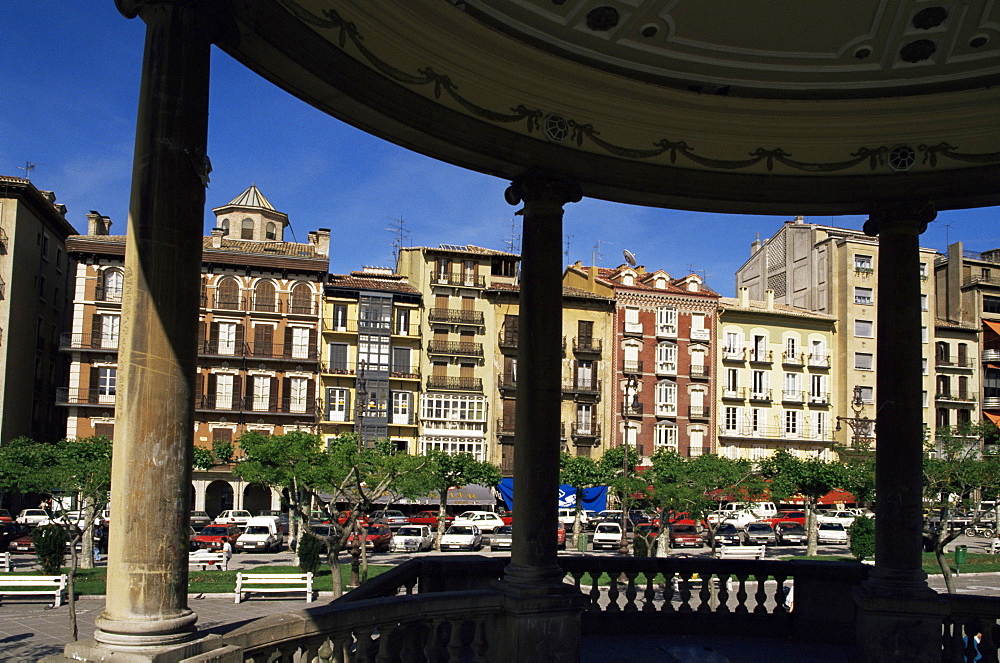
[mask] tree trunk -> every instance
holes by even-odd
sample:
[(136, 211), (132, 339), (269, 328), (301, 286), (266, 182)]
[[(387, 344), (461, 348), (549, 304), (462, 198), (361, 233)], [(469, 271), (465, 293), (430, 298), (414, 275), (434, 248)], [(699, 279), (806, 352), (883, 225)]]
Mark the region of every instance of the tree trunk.
[(659, 558), (663, 558), (668, 556), (669, 544), (669, 521), (667, 509), (661, 507), (659, 510), (659, 521), (660, 519), (659, 531), (655, 536), (651, 537), (651, 543), (654, 547), (655, 551), (652, 556)]
[(328, 560), (331, 569), (332, 577), (331, 576), (333, 597), (336, 599), (343, 595), (343, 586), (342, 575), (339, 560), (339, 556), (341, 551), (339, 547), (335, 545), (331, 551)]
[(817, 541), (818, 537), (816, 517), (811, 498), (805, 497), (804, 502), (806, 520), (807, 542), (807, 548), (806, 552), (807, 556), (817, 556)]
[(956, 590), (953, 576), (946, 558), (945, 548), (946, 544), (941, 539), (940, 534), (935, 545), (935, 555), (936, 559), (945, 581), (946, 589), (949, 594), (955, 594)]
[(86, 569), (90, 569), (94, 568), (94, 548), (93, 527), (96, 516), (95, 512), (96, 508), (92, 500), (83, 500), (84, 506), (83, 513), (86, 526), (83, 532), (80, 568)]
[(78, 629), (77, 616), (75, 608), (75, 573), (78, 563), (78, 559), (76, 549), (76, 544), (80, 539), (80, 535), (76, 535), (71, 539), (70, 546), (70, 566), (68, 576), (67, 588), (68, 598), (68, 606), (70, 619), (71, 637), (72, 641), (78, 641)]
[(448, 490), (446, 486), (445, 490), (439, 491), (439, 503), (438, 522), (437, 526), (438, 534), (435, 544), (435, 550), (439, 552), (441, 551), (441, 540), (444, 534), (446, 527), (446, 518), (447, 496)]
[(573, 529), (573, 540), (578, 552), (580, 549), (580, 538), (582, 531), (582, 502), (583, 488), (576, 488), (576, 499)]

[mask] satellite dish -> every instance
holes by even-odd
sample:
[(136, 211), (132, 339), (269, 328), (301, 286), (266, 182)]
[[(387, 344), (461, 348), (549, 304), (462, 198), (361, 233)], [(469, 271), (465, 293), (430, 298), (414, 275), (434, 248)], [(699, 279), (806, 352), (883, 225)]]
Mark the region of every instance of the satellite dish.
[(634, 254), (626, 248), (623, 252), (624, 258), (629, 265), (634, 266), (637, 264)]

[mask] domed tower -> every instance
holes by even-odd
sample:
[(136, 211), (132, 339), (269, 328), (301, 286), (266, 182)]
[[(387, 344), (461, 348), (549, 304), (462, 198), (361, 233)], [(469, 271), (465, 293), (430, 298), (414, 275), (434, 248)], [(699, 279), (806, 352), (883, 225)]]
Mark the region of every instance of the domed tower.
[(216, 227), (222, 229), (224, 237), (237, 240), (264, 241), (282, 242), (284, 229), (289, 223), (287, 215), (276, 210), (273, 206), (261, 193), (255, 185), (255, 183), (226, 205), (212, 209), (217, 218)]

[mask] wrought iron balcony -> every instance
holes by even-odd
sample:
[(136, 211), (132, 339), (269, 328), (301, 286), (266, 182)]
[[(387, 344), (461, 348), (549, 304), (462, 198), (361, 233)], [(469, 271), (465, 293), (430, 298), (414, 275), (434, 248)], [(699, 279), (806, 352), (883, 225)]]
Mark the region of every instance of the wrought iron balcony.
[(623, 403), (621, 411), (623, 417), (639, 417), (643, 415), (643, 403), (637, 403), (630, 406)]
[(770, 402), (772, 399), (770, 390), (755, 390), (751, 389), (749, 392), (749, 398), (751, 401), (766, 402)]
[(498, 374), (497, 380), (499, 389), (504, 390), (514, 390), (516, 387), (516, 378), (514, 374), (508, 373)]
[(505, 350), (510, 349), (516, 349), (518, 344), (518, 334), (516, 330), (513, 331), (509, 330), (504, 330), (498, 334), (498, 345), (500, 348)]
[(787, 403), (801, 403), (805, 401), (806, 393), (798, 390), (782, 390), (782, 402)]
[(586, 423), (578, 422), (572, 422), (570, 434), (573, 439), (578, 441), (591, 440), (595, 440), (601, 438), (601, 427), (599, 423), (595, 422)]
[(782, 362), (784, 365), (801, 366), (805, 363), (805, 353), (790, 353), (786, 351), (782, 353)]
[(587, 338), (573, 337), (573, 351), (578, 354), (600, 355), (602, 351), (602, 339), (598, 338)]
[(830, 368), (830, 355), (825, 353), (821, 354), (810, 354), (808, 360), (808, 366), (814, 368)]
[(268, 397), (210, 394), (203, 395), (196, 399), (196, 409), (229, 412), (239, 412), (266, 415), (293, 415), (302, 417), (315, 418), (321, 404), (318, 400), (287, 398), (280, 399)]
[(433, 389), (451, 391), (482, 391), (482, 378), (474, 377), (429, 376), (428, 376), (426, 384), (427, 389)]
[(936, 357), (935, 360), (935, 366), (938, 368), (973, 368), (973, 363), (971, 359), (967, 357), (962, 358)]
[(573, 393), (585, 395), (595, 395), (601, 393), (601, 383), (600, 379), (593, 378), (589, 379), (580, 378), (564, 380), (562, 388), (565, 393)]
[(428, 321), (458, 324), (465, 324), (481, 326), (484, 324), (484, 314), (480, 311), (445, 308), (435, 308), (429, 309), (428, 316)]
[(749, 355), (749, 360), (751, 363), (768, 364), (773, 363), (773, 352), (769, 350), (765, 351), (751, 351)]
[(450, 272), (442, 272), (432, 271), (430, 275), (430, 281), (432, 285), (443, 285), (459, 287), (466, 287), (485, 288), (485, 277), (472, 274), (458, 274)]
[(710, 370), (709, 366), (705, 365), (691, 365), (689, 373), (691, 378), (696, 379), (704, 379), (710, 377)]
[(318, 362), (318, 349), (312, 344), (291, 345), (287, 344), (259, 343), (243, 343), (227, 342), (216, 339), (201, 342), (199, 349), (199, 354), (204, 356), (235, 357), (258, 359), (271, 359), (298, 362)]
[(453, 341), (447, 341), (433, 340), (428, 343), (428, 353), (431, 354), (461, 356), (466, 356), (483, 357), (483, 348), (481, 343), (473, 343)]
[(82, 405), (105, 406), (114, 406), (116, 399), (116, 387), (110, 387), (93, 389), (58, 387), (56, 393), (55, 403), (65, 405)]
[(60, 349), (64, 350), (77, 349), (104, 351), (117, 351), (119, 343), (119, 335), (93, 334), (83, 334), (63, 333), (60, 337)]
[(641, 374), (643, 371), (643, 364), (642, 360), (623, 360), (623, 372), (627, 374)]
[(710, 410), (707, 406), (701, 405), (689, 405), (688, 412), (689, 419), (705, 419), (709, 418)]
[(515, 425), (514, 420), (508, 421), (501, 417), (496, 420), (496, 431), (498, 435), (507, 437), (508, 436), (513, 436), (515, 431)]

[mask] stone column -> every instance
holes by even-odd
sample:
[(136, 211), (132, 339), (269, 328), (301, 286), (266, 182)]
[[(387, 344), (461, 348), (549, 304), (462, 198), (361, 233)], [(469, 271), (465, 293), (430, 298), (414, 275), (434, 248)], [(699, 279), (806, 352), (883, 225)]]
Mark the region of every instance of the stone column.
[(859, 640), (867, 661), (940, 661), (940, 638), (932, 613), (936, 593), (929, 589), (921, 567), (923, 419), (922, 394), (922, 355), (919, 258), (919, 236), (936, 215), (931, 203), (900, 203), (878, 206), (864, 226), (866, 234), (879, 236), (877, 304), (876, 483), (877, 502), (875, 567), (860, 591)]
[(580, 618), (583, 597), (562, 582), (563, 570), (558, 566), (556, 541), (559, 475), (562, 347), (562, 205), (582, 199), (580, 185), (550, 172), (530, 171), (512, 183), (504, 195), (509, 204), (524, 203), (518, 334), (518, 373), (516, 399), (514, 478), (515, 484), (512, 559), (499, 586), (506, 596), (505, 613), (496, 625), (496, 636), (505, 642), (496, 651), (514, 653), (519, 660), (578, 661)]
[(193, 408), (205, 190), (210, 168), (206, 157), (210, 52), (213, 22), (206, 14), (205, 0), (117, 0), (120, 11), (130, 18), (139, 15), (146, 24), (129, 216), (119, 356), (106, 607), (96, 621), (95, 643), (86, 642), (67, 645), (66, 655), (94, 660), (123, 655), (132, 660), (161, 660), (171, 648), (175, 658), (198, 650), (194, 643), (196, 615), (187, 607), (187, 565), (193, 433)]

